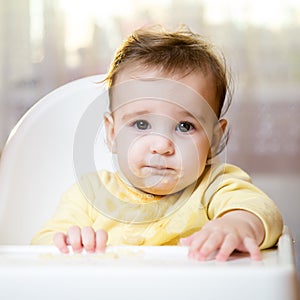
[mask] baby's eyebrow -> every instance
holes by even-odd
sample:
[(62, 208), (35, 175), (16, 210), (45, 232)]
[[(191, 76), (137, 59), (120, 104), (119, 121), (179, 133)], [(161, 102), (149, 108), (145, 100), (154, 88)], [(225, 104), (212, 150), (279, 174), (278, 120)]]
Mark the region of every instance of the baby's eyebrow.
[(190, 117), (197, 120), (198, 121), (202, 124), (205, 124), (206, 122), (206, 118), (202, 115), (197, 115), (185, 110), (181, 112), (182, 116), (185, 117)]
[[(122, 121), (126, 121), (139, 116), (152, 114), (154, 113), (148, 110), (142, 110), (140, 111), (136, 111), (129, 113), (124, 114), (121, 118)], [(206, 122), (206, 118), (202, 115), (198, 115), (198, 116), (189, 112), (189, 111), (184, 110), (177, 114), (182, 118), (189, 117), (198, 120), (201, 124), (205, 124)]]
[(152, 113), (148, 110), (143, 110), (141, 111), (136, 111), (129, 113), (124, 114), (121, 118), (122, 121), (126, 121), (138, 116), (149, 114)]

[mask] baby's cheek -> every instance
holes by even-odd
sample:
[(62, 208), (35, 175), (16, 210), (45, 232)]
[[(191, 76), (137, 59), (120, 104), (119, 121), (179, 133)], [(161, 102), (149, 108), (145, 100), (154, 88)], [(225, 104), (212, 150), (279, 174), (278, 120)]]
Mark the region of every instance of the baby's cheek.
[[(126, 161), (125, 163), (128, 167), (128, 171), (132, 173), (132, 175), (140, 177), (143, 174), (140, 174), (141, 170), (141, 166), (142, 167), (144, 163), (144, 159), (145, 155), (141, 148), (140, 150), (137, 148), (129, 148), (126, 157)], [(125, 161), (125, 156), (124, 159)]]
[(181, 148), (181, 153), (182, 157), (181, 159), (183, 163), (183, 168), (190, 173), (192, 173), (197, 174), (194, 176), (199, 176), (205, 166), (209, 150), (208, 141), (203, 140), (205, 141), (201, 143), (191, 143), (187, 146), (183, 148)]

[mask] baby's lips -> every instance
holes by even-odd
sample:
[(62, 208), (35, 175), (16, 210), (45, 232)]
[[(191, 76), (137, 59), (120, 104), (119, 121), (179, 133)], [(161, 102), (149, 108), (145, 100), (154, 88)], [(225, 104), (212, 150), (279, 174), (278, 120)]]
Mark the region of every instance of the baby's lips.
[(145, 167), (161, 170), (174, 170), (174, 168), (172, 167), (167, 166), (163, 165), (148, 165)]

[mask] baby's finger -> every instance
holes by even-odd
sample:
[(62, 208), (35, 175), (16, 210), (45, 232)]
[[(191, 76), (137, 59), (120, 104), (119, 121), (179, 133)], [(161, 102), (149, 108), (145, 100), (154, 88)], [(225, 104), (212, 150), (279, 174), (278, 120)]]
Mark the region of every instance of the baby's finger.
[(107, 232), (103, 230), (98, 230), (96, 233), (96, 251), (99, 252), (104, 252), (105, 250), (108, 237)]
[(54, 245), (58, 248), (60, 252), (65, 253), (69, 253), (69, 248), (68, 250), (66, 239), (66, 235), (64, 233), (60, 232), (59, 232), (55, 234), (53, 238)]
[(192, 242), (194, 238), (195, 234), (191, 235), (187, 237), (182, 238), (179, 240), (179, 244), (183, 246), (190, 246), (190, 245)]
[(228, 234), (225, 238), (216, 257), (216, 260), (221, 261), (226, 261), (235, 249), (237, 249), (239, 242), (238, 238), (234, 235), (230, 234)]
[(69, 228), (67, 235), (67, 243), (69, 243), (71, 245), (74, 252), (78, 252), (77, 253), (82, 251), (82, 246), (81, 233), (81, 229), (77, 226), (73, 226)]
[(222, 233), (218, 232), (214, 232), (208, 236), (206, 240), (203, 241), (201, 246), (198, 249), (195, 255), (195, 258), (202, 261), (205, 260), (220, 247), (223, 241), (224, 237), (224, 236)]
[(196, 233), (192, 236), (192, 240), (190, 243), (189, 251), (188, 256), (195, 259), (201, 259), (199, 256), (199, 254), (200, 250), (209, 237), (209, 233), (207, 231), (203, 231), (203, 230)]
[(83, 244), (84, 249), (88, 252), (94, 252), (95, 250), (96, 243), (96, 239), (94, 230), (90, 227), (83, 227), (81, 230), (82, 246)]
[(261, 260), (261, 253), (259, 247), (257, 245), (256, 241), (254, 239), (247, 237), (246, 237), (243, 242), (245, 247), (246, 251), (248, 251), (250, 255), (253, 260), (257, 260), (257, 261)]

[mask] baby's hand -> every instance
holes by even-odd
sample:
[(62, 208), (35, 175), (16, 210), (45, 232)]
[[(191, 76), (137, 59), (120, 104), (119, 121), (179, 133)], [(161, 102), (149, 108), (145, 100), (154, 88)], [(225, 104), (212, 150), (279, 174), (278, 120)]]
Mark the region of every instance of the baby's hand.
[(79, 253), (84, 249), (88, 252), (104, 252), (106, 246), (107, 240), (107, 232), (103, 230), (99, 230), (95, 232), (91, 227), (85, 227), (81, 229), (77, 226), (73, 226), (68, 229), (67, 235), (61, 232), (56, 233), (53, 239), (55, 244), (62, 253), (69, 253), (68, 245), (71, 245), (74, 252)]
[(264, 237), (264, 228), (262, 223), (259, 218), (252, 213), (240, 210), (232, 211), (225, 214), (219, 218), (211, 221), (204, 225), (202, 229), (188, 237), (180, 240), (181, 245), (188, 246), (189, 248), (189, 257), (202, 261), (208, 259), (213, 253), (217, 251), (215, 259), (219, 261), (226, 261), (234, 250), (238, 250), (244, 252), (249, 252), (252, 259), (257, 260), (261, 259), (260, 251), (258, 246), (262, 241)]

